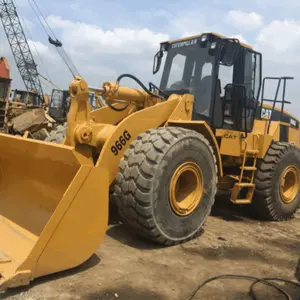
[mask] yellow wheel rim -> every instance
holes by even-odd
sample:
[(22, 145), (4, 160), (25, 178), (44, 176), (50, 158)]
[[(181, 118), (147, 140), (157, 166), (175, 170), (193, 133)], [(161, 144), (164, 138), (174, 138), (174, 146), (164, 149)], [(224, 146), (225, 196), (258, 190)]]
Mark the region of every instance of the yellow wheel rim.
[(283, 172), (281, 177), (280, 186), (280, 190), (281, 198), (284, 203), (288, 204), (294, 201), (299, 190), (299, 185), (300, 179), (299, 170), (294, 166), (288, 166)]
[(169, 198), (170, 204), (173, 210), (177, 215), (181, 216), (185, 216), (191, 214), (196, 208), (200, 202), (203, 194), (203, 177), (202, 172), (200, 168), (196, 163), (190, 162), (186, 162), (179, 166), (174, 173), (171, 179), (169, 189)]

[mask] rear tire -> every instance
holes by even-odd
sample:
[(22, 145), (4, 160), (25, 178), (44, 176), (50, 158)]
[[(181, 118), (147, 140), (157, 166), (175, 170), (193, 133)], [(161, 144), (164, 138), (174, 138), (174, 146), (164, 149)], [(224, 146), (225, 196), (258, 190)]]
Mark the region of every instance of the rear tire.
[(48, 136), (45, 140), (46, 142), (50, 142), (58, 144), (62, 144), (64, 139), (66, 135), (66, 128), (67, 124), (65, 123), (64, 125), (60, 125), (55, 128), (57, 129), (52, 130), (50, 133), (49, 138)]
[[(205, 221), (210, 212), (213, 205), (217, 188), (217, 173), (216, 160), (209, 142), (199, 133), (186, 129), (169, 127), (153, 129), (141, 134), (125, 153), (124, 158), (120, 163), (120, 171), (117, 176), (112, 199), (116, 204), (120, 215), (124, 223), (134, 229), (138, 234), (158, 243), (168, 245), (181, 243), (198, 236)], [(172, 191), (184, 200), (177, 202), (177, 198), (172, 196)], [(176, 177), (179, 169), (181, 175)], [(173, 181), (178, 178), (178, 181)]]
[(286, 143), (274, 142), (270, 147), (264, 159), (258, 161), (258, 168), (255, 180), (256, 188), (253, 200), (253, 207), (255, 214), (256, 214), (264, 219), (274, 221), (285, 221), (291, 219), (296, 212), (300, 204), (300, 193), (299, 189), (300, 171), (300, 151), (294, 145)]

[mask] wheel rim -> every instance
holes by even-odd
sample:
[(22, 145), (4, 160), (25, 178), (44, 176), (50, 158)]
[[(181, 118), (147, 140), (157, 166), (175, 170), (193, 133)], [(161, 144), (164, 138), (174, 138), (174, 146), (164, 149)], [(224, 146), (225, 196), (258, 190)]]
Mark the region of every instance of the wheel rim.
[(190, 162), (186, 162), (179, 166), (174, 173), (171, 179), (169, 189), (169, 199), (172, 209), (177, 215), (181, 216), (185, 216), (191, 214), (196, 208), (200, 202), (203, 194), (203, 177), (202, 172), (200, 168), (196, 163)]
[(299, 190), (299, 185), (300, 179), (299, 170), (294, 166), (290, 166), (286, 168), (282, 174), (280, 184), (280, 191), (281, 197), (283, 202), (288, 204), (294, 201)]

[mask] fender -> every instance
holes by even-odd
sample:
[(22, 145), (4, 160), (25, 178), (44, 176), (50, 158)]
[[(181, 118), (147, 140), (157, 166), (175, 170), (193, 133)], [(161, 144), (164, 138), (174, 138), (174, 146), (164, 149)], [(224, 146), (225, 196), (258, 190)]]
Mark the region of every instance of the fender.
[(171, 120), (173, 121), (168, 122), (168, 126), (175, 126), (193, 130), (196, 131), (204, 136), (210, 143), (214, 151), (215, 156), (217, 160), (217, 163), (219, 175), (221, 178), (223, 175), (223, 169), (220, 151), (219, 146), (216, 139), (214, 134), (209, 125), (204, 121), (175, 121)]
[[(159, 127), (164, 125), (167, 121), (180, 101), (183, 101), (181, 97), (174, 97), (166, 101), (144, 109), (131, 114), (120, 122), (117, 126), (110, 127), (110, 132), (101, 150), (101, 152), (97, 162), (96, 167), (100, 167), (109, 170), (109, 180), (111, 184), (114, 180), (119, 169), (119, 165), (124, 153), (131, 143), (137, 139), (138, 135), (150, 129)], [(109, 129), (109, 125), (105, 128)]]

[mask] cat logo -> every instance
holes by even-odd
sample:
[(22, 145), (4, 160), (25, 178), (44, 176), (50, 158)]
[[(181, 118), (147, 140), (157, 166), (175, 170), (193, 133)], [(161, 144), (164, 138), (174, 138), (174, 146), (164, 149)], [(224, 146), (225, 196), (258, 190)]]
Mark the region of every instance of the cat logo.
[(235, 135), (230, 134), (226, 134), (225, 133), (224, 138), (229, 139), (234, 139), (234, 140), (238, 137)]
[(197, 39), (191, 39), (193, 40), (188, 40), (172, 44), (172, 48), (179, 48), (187, 46), (191, 46), (197, 44)]
[(262, 108), (261, 113), (261, 118), (264, 119), (271, 119), (272, 111), (271, 109)]

